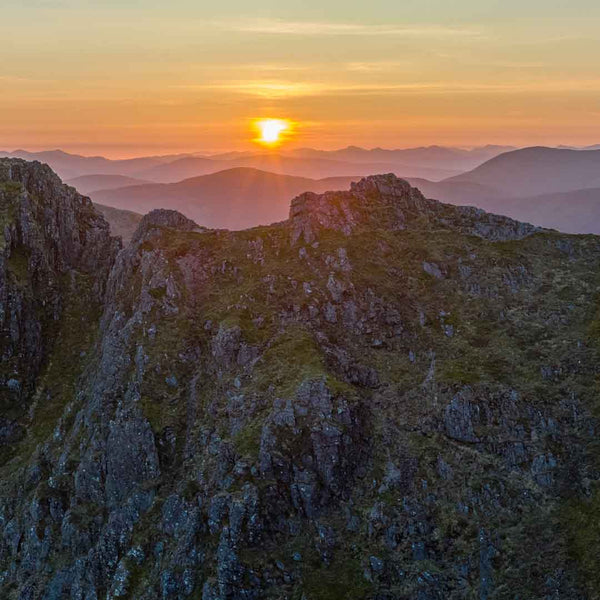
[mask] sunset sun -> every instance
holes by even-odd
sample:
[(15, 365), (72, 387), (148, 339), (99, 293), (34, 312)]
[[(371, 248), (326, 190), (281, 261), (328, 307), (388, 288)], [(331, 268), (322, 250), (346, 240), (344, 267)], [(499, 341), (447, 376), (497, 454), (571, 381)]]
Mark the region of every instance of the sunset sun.
[(290, 129), (290, 122), (283, 119), (261, 119), (254, 122), (254, 126), (258, 133), (258, 137), (254, 140), (258, 143), (267, 146), (274, 146), (279, 144), (282, 142), (285, 135)]

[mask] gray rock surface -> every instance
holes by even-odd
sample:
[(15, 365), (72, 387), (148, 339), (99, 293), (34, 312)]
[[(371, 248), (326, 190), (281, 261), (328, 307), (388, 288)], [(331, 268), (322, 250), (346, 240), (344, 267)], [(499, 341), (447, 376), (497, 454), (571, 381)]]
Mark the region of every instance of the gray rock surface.
[[(0, 416), (0, 597), (9, 600), (131, 598), (141, 599), (370, 599), (557, 598), (573, 600), (596, 597), (594, 570), (598, 547), (587, 533), (597, 498), (598, 305), (600, 241), (592, 236), (562, 236), (468, 208), (454, 208), (430, 200), (392, 175), (365, 178), (345, 193), (306, 194), (293, 201), (288, 222), (237, 233), (205, 230), (173, 211), (155, 211), (143, 218), (131, 244), (121, 250), (87, 200), (65, 186), (43, 165), (0, 160), (0, 202), (4, 240), (0, 253), (0, 296), (4, 384)], [(574, 565), (575, 549), (586, 558)]]

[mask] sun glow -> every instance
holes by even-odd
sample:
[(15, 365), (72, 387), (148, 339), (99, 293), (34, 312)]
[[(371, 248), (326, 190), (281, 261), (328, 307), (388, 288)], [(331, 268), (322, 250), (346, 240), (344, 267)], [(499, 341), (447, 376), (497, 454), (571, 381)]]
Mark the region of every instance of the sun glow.
[(270, 146), (279, 145), (283, 140), (284, 135), (291, 129), (291, 124), (289, 121), (281, 119), (262, 119), (254, 121), (254, 126), (258, 133), (258, 137), (254, 141), (263, 145)]

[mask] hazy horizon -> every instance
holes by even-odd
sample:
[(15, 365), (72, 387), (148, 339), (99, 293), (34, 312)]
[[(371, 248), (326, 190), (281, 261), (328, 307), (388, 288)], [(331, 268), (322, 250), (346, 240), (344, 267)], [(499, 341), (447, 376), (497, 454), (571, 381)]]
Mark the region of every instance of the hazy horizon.
[(175, 156), (193, 156), (210, 158), (229, 153), (242, 153), (272, 155), (285, 155), (303, 150), (308, 150), (320, 152), (340, 152), (352, 148), (356, 148), (366, 151), (400, 151), (439, 148), (468, 152), (491, 147), (498, 147), (520, 149), (535, 147), (540, 147), (581, 150), (600, 150), (600, 142), (581, 145), (567, 143), (562, 140), (554, 144), (527, 144), (523, 145), (483, 143), (476, 145), (451, 145), (431, 143), (426, 145), (404, 146), (359, 146), (355, 144), (350, 144), (343, 146), (333, 146), (328, 148), (302, 145), (288, 145), (271, 148), (262, 148), (254, 145), (241, 150), (232, 148), (214, 149), (208, 150), (196, 149), (165, 152), (152, 152), (150, 148), (146, 153), (141, 148), (139, 152), (121, 152), (117, 150), (101, 152), (93, 152), (84, 148), (80, 149), (50, 144), (46, 146), (23, 146), (6, 147), (0, 146), (0, 152), (7, 153), (27, 152), (33, 154), (45, 152), (62, 152), (87, 158), (106, 158), (110, 160), (125, 160), (135, 158), (141, 158)]
[(473, 146), (485, 143), (520, 146), (568, 144), (584, 146), (600, 140), (598, 98), (600, 79), (596, 58), (600, 50), (600, 5), (587, 0), (566, 5), (560, 1), (503, 2), (469, 0), (453, 6), (441, 1), (395, 3), (379, 0), (364, 6), (306, 1), (299, 6), (259, 0), (250, 7), (240, 0), (225, 1), (213, 6), (178, 0), (167, 5), (154, 1), (9, 0), (3, 11), (4, 62), (0, 76), (0, 147), (33, 149), (57, 147), (76, 153), (121, 156), (252, 149), (251, 122), (257, 118), (284, 118), (296, 124), (290, 145), (335, 149), (351, 144), (368, 147)]

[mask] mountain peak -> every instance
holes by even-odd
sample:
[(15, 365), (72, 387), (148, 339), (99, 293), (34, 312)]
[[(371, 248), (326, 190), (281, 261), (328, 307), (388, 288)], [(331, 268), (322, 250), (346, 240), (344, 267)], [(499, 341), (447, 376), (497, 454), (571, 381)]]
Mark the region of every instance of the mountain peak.
[(368, 228), (379, 227), (395, 230), (405, 228), (407, 219), (404, 208), (425, 209), (427, 204), (433, 202), (425, 199), (419, 191), (404, 180), (397, 178), (393, 173), (366, 177), (351, 185), (350, 191), (326, 192), (320, 195), (312, 192), (307, 192), (293, 199), (290, 208), (290, 221), (293, 230), (292, 239), (294, 243), (302, 236), (307, 243), (313, 242), (319, 229), (329, 229), (341, 231), (348, 236), (358, 228)]
[(363, 178), (356, 182), (351, 183), (351, 192), (358, 194), (364, 194), (377, 193), (383, 196), (403, 197), (411, 194), (411, 190), (416, 190), (420, 194), (417, 189), (412, 187), (406, 180), (398, 178), (393, 172), (387, 174), (372, 175)]
[(155, 209), (148, 213), (142, 218), (138, 227), (133, 237), (133, 241), (139, 241), (151, 231), (158, 228), (168, 228), (183, 231), (195, 231), (203, 229), (197, 225), (194, 221), (186, 217), (176, 210), (162, 209)]
[(292, 230), (292, 244), (303, 238), (307, 244), (315, 241), (320, 230), (336, 230), (348, 235), (358, 230), (372, 229), (383, 229), (397, 231), (409, 228), (439, 230), (450, 229), (492, 240), (520, 239), (540, 229), (532, 225), (518, 222), (503, 216), (494, 215), (473, 207), (447, 205), (435, 200), (427, 199), (416, 187), (390, 173), (366, 177), (351, 185), (350, 191), (330, 192), (319, 194), (307, 192), (292, 200), (289, 220)]

